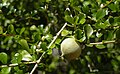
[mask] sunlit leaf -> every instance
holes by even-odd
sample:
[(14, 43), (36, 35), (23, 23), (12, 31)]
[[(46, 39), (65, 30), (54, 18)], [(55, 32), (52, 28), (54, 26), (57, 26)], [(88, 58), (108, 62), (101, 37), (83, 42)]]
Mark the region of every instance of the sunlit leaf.
[(70, 33), (69, 32), (68, 30), (64, 30), (61, 32), (61, 36), (66, 36)]
[(8, 63), (7, 62), (8, 57), (6, 53), (5, 52), (1, 52), (0, 55), (0, 61), (4, 64)]
[(10, 74), (11, 68), (12, 67), (4, 67), (6, 68), (2, 68), (1, 73), (2, 74)]
[(28, 50), (29, 50), (29, 47), (27, 41), (25, 39), (21, 39), (19, 42), (19, 43), (22, 47), (23, 49)]
[(9, 33), (13, 33), (14, 31), (14, 26), (12, 24), (8, 26), (8, 31)]
[(99, 49), (103, 49), (107, 47), (103, 46), (105, 45), (99, 44), (95, 46)]
[(38, 28), (34, 25), (33, 24), (30, 28), (30, 30), (36, 30)]
[(20, 63), (22, 59), (22, 55), (18, 53), (16, 53), (11, 61), (13, 63)]
[(89, 38), (93, 33), (93, 29), (90, 24), (88, 24), (84, 26), (84, 30), (87, 37)]
[(65, 18), (66, 21), (72, 24), (74, 23), (74, 18), (68, 15), (66, 15)]
[(97, 21), (98, 20), (103, 18), (106, 14), (106, 10), (105, 9), (101, 9), (97, 11), (96, 16)]
[(0, 27), (0, 34), (4, 33), (3, 32), (3, 29), (1, 25)]
[(26, 50), (22, 50), (20, 54), (22, 55), (22, 60), (25, 61), (32, 61), (32, 57)]
[(20, 36), (25, 30), (24, 26), (20, 31)]

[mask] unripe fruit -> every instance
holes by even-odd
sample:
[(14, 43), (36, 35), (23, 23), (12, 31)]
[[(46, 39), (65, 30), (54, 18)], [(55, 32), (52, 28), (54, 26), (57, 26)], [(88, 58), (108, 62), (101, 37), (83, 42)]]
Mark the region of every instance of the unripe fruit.
[(77, 58), (77, 56), (78, 58), (81, 53), (81, 49), (82, 50), (80, 46), (75, 40), (74, 38), (67, 38), (64, 40), (63, 41), (61, 44), (61, 48), (62, 56), (63, 56), (68, 60), (72, 60)]

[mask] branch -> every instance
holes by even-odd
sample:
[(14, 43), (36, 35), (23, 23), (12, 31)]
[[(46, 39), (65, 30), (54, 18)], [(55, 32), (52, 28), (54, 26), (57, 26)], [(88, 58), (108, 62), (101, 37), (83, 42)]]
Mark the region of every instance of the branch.
[(87, 44), (89, 45), (93, 45), (104, 44), (111, 43), (115, 43), (115, 40), (111, 41), (106, 41), (93, 43)]
[(112, 0), (110, 0), (108, 3), (101, 7), (102, 9), (109, 5), (111, 2), (112, 4)]
[[(53, 39), (47, 48), (49, 49), (51, 46), (55, 41), (62, 31), (66, 26), (67, 24), (66, 22), (63, 26)], [(43, 53), (37, 61), (37, 62), (34, 67), (30, 73), (30, 74), (34, 74), (33, 73), (38, 66), (38, 65), (40, 62), (42, 58), (46, 53), (47, 52), (43, 52)]]
[(0, 68), (7, 67), (12, 67), (17, 66), (21, 64), (33, 64), (37, 62), (34, 61), (32, 62), (22, 62), (18, 64), (18, 63), (11, 64), (7, 65), (1, 65)]

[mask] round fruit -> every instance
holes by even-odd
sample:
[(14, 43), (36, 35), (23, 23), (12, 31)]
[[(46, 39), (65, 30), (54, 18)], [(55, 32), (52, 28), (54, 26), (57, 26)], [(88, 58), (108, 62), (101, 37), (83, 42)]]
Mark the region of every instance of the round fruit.
[(63, 56), (68, 60), (72, 60), (77, 58), (77, 56), (78, 58), (81, 53), (81, 49), (82, 50), (80, 46), (75, 40), (75, 38), (67, 38), (64, 40), (63, 41), (61, 44), (61, 48), (62, 56)]

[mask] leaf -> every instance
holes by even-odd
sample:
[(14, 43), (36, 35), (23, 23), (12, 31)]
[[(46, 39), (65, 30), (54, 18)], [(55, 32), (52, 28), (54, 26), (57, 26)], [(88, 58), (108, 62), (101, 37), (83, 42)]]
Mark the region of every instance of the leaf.
[(47, 48), (47, 46), (46, 42), (42, 42), (41, 44), (41, 48), (44, 50), (48, 49)]
[(22, 55), (18, 53), (16, 53), (11, 61), (13, 63), (20, 63), (22, 59)]
[(10, 24), (8, 27), (8, 33), (13, 33), (14, 31), (14, 26)]
[(25, 39), (21, 39), (19, 42), (19, 43), (22, 47), (23, 49), (28, 50), (29, 50), (29, 47), (27, 41)]
[(105, 9), (101, 9), (97, 11), (96, 16), (97, 21), (98, 20), (103, 18), (106, 14), (106, 10)]
[(99, 39), (103, 34), (98, 32), (97, 31), (96, 35)]
[(115, 4), (111, 4), (108, 6), (112, 11), (116, 11), (116, 7)]
[(32, 61), (32, 57), (26, 50), (22, 50), (20, 53), (22, 56), (22, 60), (25, 61)]
[(116, 58), (119, 62), (120, 60), (120, 56), (116, 56)]
[(114, 4), (112, 3), (109, 5), (107, 6), (114, 12), (119, 11), (119, 2), (115, 1), (117, 2), (114, 2)]
[(2, 68), (0, 74), (10, 74), (11, 68), (12, 67), (4, 67), (6, 68)]
[(85, 58), (88, 62), (92, 62), (92, 61), (88, 55), (86, 55)]
[(116, 32), (116, 38), (119, 39), (120, 39), (120, 30), (119, 28)]
[(80, 24), (84, 24), (86, 20), (86, 18), (85, 20), (84, 18), (80, 20)]
[(109, 43), (108, 45), (107, 43), (107, 48), (110, 49), (111, 49), (115, 46), (114, 45), (113, 43)]
[(101, 57), (99, 56), (97, 56), (97, 59), (100, 64), (101, 62)]
[(90, 24), (88, 24), (84, 26), (84, 30), (87, 37), (89, 40), (89, 38), (93, 33), (93, 29)]
[(68, 15), (65, 15), (65, 20), (70, 23), (73, 24), (74, 24), (74, 18)]
[(106, 48), (103, 44), (99, 44), (95, 46), (99, 49), (103, 49)]
[(34, 32), (36, 33), (33, 33), (32, 38), (35, 42), (38, 42), (41, 38), (40, 34), (38, 32)]
[(18, 66), (17, 66), (15, 67), (14, 68), (15, 71), (14, 74), (23, 74), (23, 70), (20, 70)]
[(86, 15), (82, 13), (78, 15), (77, 14), (74, 18), (75, 22), (75, 24), (84, 24), (86, 20), (85, 17), (86, 19)]
[(3, 34), (3, 29), (1, 25), (0, 28), (0, 34)]
[(55, 42), (55, 44), (60, 44), (61, 40), (62, 39), (57, 38)]
[(20, 31), (20, 36), (25, 30), (24, 26)]
[(64, 30), (61, 32), (61, 36), (66, 36), (70, 33), (69, 32), (68, 30)]
[(75, 36), (78, 40), (79, 39), (82, 37), (82, 30), (81, 29), (77, 29), (76, 31), (75, 29)]
[(33, 24), (30, 28), (30, 30), (36, 30), (38, 28), (34, 25)]
[(51, 41), (53, 37), (52, 34), (47, 34), (45, 37), (46, 40), (50, 42)]
[(2, 52), (0, 54), (0, 61), (4, 64), (8, 63), (7, 62), (8, 57), (6, 53)]

